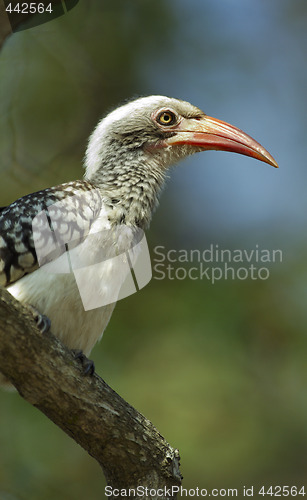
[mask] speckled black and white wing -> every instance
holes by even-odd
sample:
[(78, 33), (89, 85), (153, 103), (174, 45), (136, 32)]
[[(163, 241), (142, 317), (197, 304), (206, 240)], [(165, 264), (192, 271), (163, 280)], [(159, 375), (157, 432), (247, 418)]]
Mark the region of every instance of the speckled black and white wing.
[[(101, 199), (98, 191), (91, 183), (79, 180), (46, 189), (22, 197), (7, 207), (0, 208), (0, 285), (7, 286), (19, 279), (26, 274), (33, 272), (38, 266), (37, 254), (36, 250), (38, 242), (40, 248), (51, 246), (48, 240), (53, 237), (52, 230), (63, 238), (63, 242), (72, 240), (81, 241), (88, 232), (94, 220), (98, 217), (101, 207)], [(39, 236), (40, 240), (34, 244), (32, 223), (34, 218), (43, 211), (46, 213), (50, 223), (49, 231), (42, 231)]]

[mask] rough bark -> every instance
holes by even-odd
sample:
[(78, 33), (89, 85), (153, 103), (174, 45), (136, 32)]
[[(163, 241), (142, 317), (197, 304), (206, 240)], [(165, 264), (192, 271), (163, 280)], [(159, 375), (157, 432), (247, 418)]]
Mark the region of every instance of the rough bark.
[[(38, 329), (31, 313), (5, 290), (0, 288), (0, 370), (13, 384), (21, 396), (41, 411), (96, 459), (102, 468), (109, 486), (116, 489), (135, 490), (139, 487), (148, 488), (146, 495), (137, 498), (157, 498), (154, 494), (148, 494), (150, 489), (165, 493), (158, 498), (176, 498), (176, 489), (181, 485), (181, 475), (179, 469), (179, 453), (169, 445), (149, 420), (143, 416), (120, 397), (96, 374), (91, 377), (84, 377), (79, 361), (75, 360), (71, 351), (50, 333), (42, 334)], [(132, 494), (130, 498), (137, 497)]]

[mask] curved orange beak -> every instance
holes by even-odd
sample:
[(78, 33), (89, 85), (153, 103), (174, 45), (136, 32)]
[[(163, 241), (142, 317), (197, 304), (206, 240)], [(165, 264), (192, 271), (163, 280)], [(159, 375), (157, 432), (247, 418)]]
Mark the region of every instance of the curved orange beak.
[(223, 121), (204, 115), (204, 117), (198, 118), (184, 118), (179, 125), (172, 130), (177, 133), (164, 141), (165, 145), (189, 145), (198, 147), (204, 150), (216, 150), (233, 152), (252, 157), (278, 168), (278, 164), (266, 149), (265, 149), (251, 137), (238, 128), (231, 125)]

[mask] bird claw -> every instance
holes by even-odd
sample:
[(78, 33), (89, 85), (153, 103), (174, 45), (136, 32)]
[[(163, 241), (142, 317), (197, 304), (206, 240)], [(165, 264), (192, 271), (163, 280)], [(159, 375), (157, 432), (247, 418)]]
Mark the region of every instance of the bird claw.
[(34, 306), (30, 305), (28, 305), (28, 307), (33, 315), (35, 321), (39, 329), (43, 334), (48, 332), (49, 331), (51, 326), (51, 322), (49, 318), (45, 315), (41, 314)]
[(83, 373), (86, 377), (87, 375), (92, 376), (95, 372), (95, 366), (93, 361), (88, 359), (81, 350), (72, 349), (72, 352), (75, 358), (76, 359), (77, 359), (81, 362)]

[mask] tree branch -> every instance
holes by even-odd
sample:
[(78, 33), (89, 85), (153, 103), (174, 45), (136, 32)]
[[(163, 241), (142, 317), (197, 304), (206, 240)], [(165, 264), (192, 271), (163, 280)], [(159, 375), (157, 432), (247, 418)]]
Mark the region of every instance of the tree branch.
[(7, 13), (5, 9), (5, 5), (3, 0), (0, 0), (0, 50), (6, 39), (12, 32), (12, 30), (10, 22)]
[(20, 30), (22, 28), (31, 28), (30, 22), (35, 26), (51, 20), (64, 12), (62, 4), (62, 0), (44, 0), (33, 2), (37, 8), (38, 3), (45, 6), (45, 8), (52, 2), (52, 13), (57, 10), (57, 13), (44, 15), (40, 15), (39, 11), (31, 13), (29, 8), (27, 6), (30, 2), (25, 2), (25, 8), (23, 13), (21, 8), (20, 10), (19, 4), (23, 3), (17, 0), (13, 0), (9, 3), (11, 4), (10, 14), (6, 11), (6, 7), (4, 0), (0, 0), (0, 50), (8, 36), (9, 37), (13, 32)]
[[(13, 298), (5, 289), (0, 288), (0, 370), (14, 385), (22, 397), (44, 413), (50, 419), (79, 444), (100, 464), (110, 487), (120, 489), (135, 489), (140, 486), (155, 490), (162, 489), (166, 493), (158, 498), (176, 498), (176, 489), (181, 483), (181, 475), (179, 469), (179, 453), (169, 445), (149, 420), (144, 417), (120, 397), (96, 374), (92, 377), (84, 377), (79, 363), (74, 358), (70, 350), (51, 334), (41, 334), (27, 308)], [(148, 494), (145, 498), (156, 498)], [(132, 494), (130, 498), (137, 497)]]

